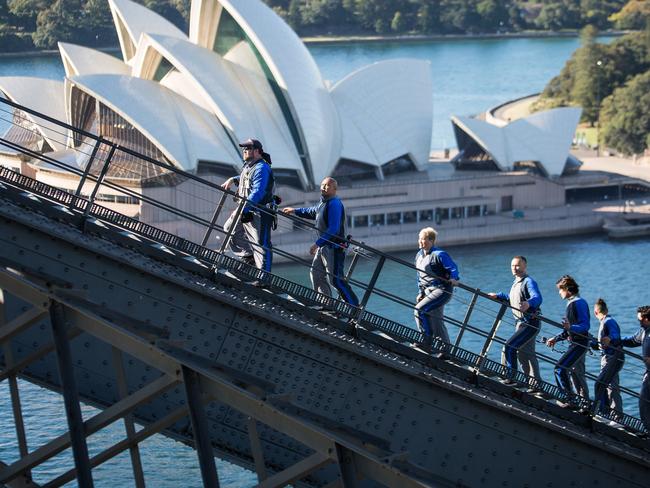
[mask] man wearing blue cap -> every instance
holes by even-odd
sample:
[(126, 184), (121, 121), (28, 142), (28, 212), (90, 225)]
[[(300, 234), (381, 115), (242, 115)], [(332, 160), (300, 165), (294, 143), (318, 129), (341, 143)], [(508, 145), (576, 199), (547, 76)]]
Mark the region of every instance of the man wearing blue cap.
[(239, 176), (231, 177), (222, 184), (222, 188), (228, 190), (233, 183), (238, 186), (237, 195), (247, 200), (242, 212), (240, 220), (235, 223), (235, 212), (233, 212), (224, 225), (224, 230), (228, 232), (235, 225), (230, 243), (230, 249), (245, 262), (255, 265), (259, 269), (270, 272), (272, 261), (272, 254), (271, 233), (274, 217), (272, 213), (265, 207), (273, 201), (274, 179), (269, 155), (263, 152), (263, 147), (260, 141), (255, 139), (248, 139), (238, 145), (242, 148), (244, 164)]

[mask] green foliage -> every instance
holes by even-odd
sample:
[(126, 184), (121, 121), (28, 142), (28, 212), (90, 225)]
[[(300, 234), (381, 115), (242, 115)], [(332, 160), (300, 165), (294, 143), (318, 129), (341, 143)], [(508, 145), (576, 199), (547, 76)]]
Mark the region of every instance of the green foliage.
[(604, 100), (600, 120), (600, 124), (602, 128), (602, 140), (608, 146), (628, 155), (641, 153), (650, 146), (650, 70), (635, 77), (622, 87), (617, 88), (609, 97)]
[(633, 33), (622, 37), (607, 45), (599, 44), (594, 41), (595, 31), (590, 29), (585, 32), (582, 46), (576, 50), (557, 76), (548, 83), (534, 109), (538, 110), (560, 106), (577, 105), (584, 107), (583, 120), (592, 123), (597, 120), (600, 103), (618, 87), (623, 85), (633, 77), (650, 69), (650, 65), (648, 36), (643, 33)]
[(52, 5), (37, 14), (36, 30), (32, 36), (35, 46), (41, 48), (55, 48), (57, 42), (72, 42), (82, 34), (82, 25), (78, 20), (81, 9), (81, 2), (78, 0), (56, 0)]
[(621, 10), (611, 15), (608, 20), (613, 23), (614, 27), (618, 29), (623, 29), (638, 30), (643, 29), (650, 18), (650, 3), (646, 0), (629, 0)]
[[(639, 28), (648, 16), (648, 0), (462, 0), (262, 0), (289, 23), (297, 33), (313, 35), (326, 34), (384, 34), (397, 33), (426, 34), (514, 32), (531, 28), (548, 30), (579, 29), (590, 23), (600, 28), (608, 28), (612, 25)], [(38, 47), (54, 47), (57, 41), (69, 41), (89, 45), (116, 45), (116, 36), (107, 0), (0, 0), (0, 23), (10, 24), (20, 34), (31, 34)], [(189, 21), (191, 0), (134, 0), (160, 14), (186, 32)]]
[(406, 30), (406, 22), (401, 12), (397, 11), (393, 17), (391, 24), (391, 29), (393, 32), (400, 33)]

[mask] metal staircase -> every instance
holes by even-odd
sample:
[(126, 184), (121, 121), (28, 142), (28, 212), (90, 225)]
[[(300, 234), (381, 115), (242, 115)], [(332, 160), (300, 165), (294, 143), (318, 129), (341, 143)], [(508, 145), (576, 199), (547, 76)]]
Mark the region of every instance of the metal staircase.
[[(84, 169), (26, 149), (2, 137), (0, 144), (79, 180), (77, 191), (64, 191), (8, 168), (0, 168), (0, 288), (3, 294), (0, 328), (0, 379), (9, 381), (20, 456), (16, 462), (0, 465), (0, 482), (8, 486), (37, 486), (30, 471), (71, 446), (75, 464), (42, 486), (60, 486), (75, 479), (80, 487), (93, 486), (93, 468), (125, 451), (130, 452), (136, 486), (145, 486), (137, 445), (158, 432), (193, 446), (197, 453), (204, 487), (219, 486), (215, 455), (256, 471), (260, 486), (465, 486), (646, 486), (650, 468), (650, 447), (637, 417), (611, 412), (621, 429), (593, 418), (590, 399), (576, 398), (586, 413), (564, 409), (555, 403), (563, 394), (551, 383), (535, 385), (540, 393), (528, 392), (529, 379), (519, 372), (512, 386), (501, 382), (510, 372), (489, 354), (492, 346), (504, 343), (497, 331), (508, 306), (499, 304), (487, 324), (477, 318), (476, 311), (491, 300), (482, 291), (463, 285), (459, 287), (470, 297), (463, 319), (446, 317), (447, 323), (458, 330), (454, 344), (433, 344), (446, 355), (438, 358), (410, 345), (422, 339), (417, 331), (372, 309), (373, 297), (411, 309), (411, 301), (377, 286), (386, 265), (416, 272), (412, 265), (358, 243), (349, 279), (364, 292), (360, 308), (324, 296), (285, 277), (259, 271), (225, 254), (228, 236), (221, 224), (228, 194), (217, 185), (6, 101), (8, 105), (60, 126), (62, 135), (71, 130), (97, 142)], [(216, 212), (209, 220), (138, 193), (108, 176), (112, 155), (120, 150), (217, 194)], [(17, 376), (63, 394), (69, 431), (39, 447), (27, 446)], [(97, 203), (103, 188), (117, 191), (205, 229), (201, 245)], [(127, 436), (97, 455), (89, 456), (86, 438), (122, 418)], [(102, 412), (83, 422), (79, 401), (99, 407)], [(366, 279), (353, 270), (360, 257), (374, 264)], [(463, 346), (469, 334), (481, 338), (482, 347), (475, 352)], [(220, 246), (205, 247), (214, 233), (221, 235)], [(251, 285), (250, 280), (263, 280), (265, 289)], [(638, 356), (628, 358), (641, 368)]]

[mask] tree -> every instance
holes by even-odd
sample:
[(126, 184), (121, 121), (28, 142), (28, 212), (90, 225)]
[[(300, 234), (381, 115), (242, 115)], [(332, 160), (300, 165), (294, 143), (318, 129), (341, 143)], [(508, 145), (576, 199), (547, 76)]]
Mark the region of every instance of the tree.
[(444, 28), (451, 32), (480, 32), (480, 25), (481, 17), (477, 12), (475, 2), (466, 0), (441, 0), (441, 23)]
[(49, 2), (46, 0), (9, 0), (7, 4), (10, 13), (14, 15), (16, 20), (16, 26), (21, 27), (30, 32), (34, 31), (36, 27), (36, 21), (37, 15), (48, 7)]
[(650, 3), (646, 0), (630, 0), (621, 10), (611, 15), (609, 19), (617, 29), (643, 29), (650, 18)]
[(179, 10), (177, 10), (176, 6), (168, 0), (144, 0), (144, 5), (148, 8), (164, 17), (183, 31), (187, 31), (187, 22)]
[(417, 11), (416, 18), (416, 26), (418, 31), (424, 33), (431, 33), (437, 31), (440, 26), (440, 19), (439, 15), (440, 9), (440, 5), (438, 0), (423, 0)]
[(80, 0), (57, 0), (48, 8), (43, 10), (37, 15), (36, 30), (32, 36), (35, 46), (41, 48), (49, 49), (54, 48), (59, 41), (68, 42), (73, 41), (79, 37), (83, 30), (83, 26), (78, 20), (81, 4)]
[(300, 10), (300, 0), (291, 0), (288, 7), (288, 11), (286, 21), (294, 30), (298, 30), (302, 25), (302, 18)]
[(107, 0), (88, 0), (83, 7), (83, 26), (85, 33), (85, 44), (97, 46), (104, 46), (116, 43), (116, 34)]
[(391, 30), (395, 32), (403, 32), (406, 28), (406, 23), (404, 17), (400, 11), (395, 12), (395, 13), (391, 22)]
[(581, 13), (579, 7), (575, 1), (567, 0), (561, 0), (547, 3), (543, 6), (538, 16), (535, 20), (535, 24), (544, 29), (556, 31), (565, 28), (571, 28), (573, 29), (581, 27)]
[(492, 0), (480, 0), (476, 6), (476, 10), (481, 19), (480, 24), (483, 31), (501, 31), (508, 23), (509, 18), (508, 11), (508, 2)]
[(395, 11), (398, 10), (402, 0), (393, 1), (389, 0), (355, 0), (354, 5), (354, 11), (355, 17), (363, 27), (371, 29), (378, 33), (383, 33), (387, 31)]
[(595, 39), (598, 32), (594, 26), (587, 26), (581, 31), (582, 46), (577, 50), (575, 58), (574, 77), (571, 93), (571, 100), (583, 108), (583, 119), (592, 124), (597, 120), (602, 98), (602, 92), (604, 83), (602, 71), (604, 67), (603, 62), (604, 53), (601, 45), (597, 44)]
[(604, 144), (628, 155), (641, 153), (649, 147), (650, 123), (650, 70), (637, 76), (624, 86), (616, 89), (611, 96), (604, 100), (600, 120)]

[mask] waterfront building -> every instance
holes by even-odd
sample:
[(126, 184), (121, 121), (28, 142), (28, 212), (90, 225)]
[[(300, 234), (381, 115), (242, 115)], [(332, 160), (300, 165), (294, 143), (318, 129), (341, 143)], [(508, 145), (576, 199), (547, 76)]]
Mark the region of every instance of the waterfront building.
[(459, 153), (453, 158), (452, 163), (457, 169), (476, 169), (500, 171), (526, 170), (535, 172), (547, 177), (555, 177), (576, 172), (581, 164), (569, 153), (581, 115), (582, 109), (578, 107), (562, 107), (530, 114), (528, 108), (537, 99), (536, 95), (504, 103), (475, 117), (452, 116), (452, 123)]
[[(405, 59), (384, 61), (361, 68), (333, 85), (323, 78), (309, 51), (289, 26), (260, 0), (193, 0), (188, 35), (149, 9), (128, 0), (108, 0), (119, 38), (122, 60), (90, 48), (61, 43), (59, 47), (66, 75), (64, 81), (0, 77), (0, 90), (11, 100), (186, 171), (210, 174), (229, 175), (240, 171), (241, 157), (237, 142), (252, 137), (261, 140), (272, 155), (276, 179), (280, 183), (304, 190), (315, 189), (325, 175), (371, 173), (381, 180), (385, 173), (425, 169), (430, 148), (432, 120), (432, 83), (429, 62)], [(29, 133), (40, 144), (40, 151), (56, 159), (72, 160), (83, 169), (91, 152), (83, 138), (57, 134), (52, 137), (38, 130)], [(125, 156), (121, 173), (107, 176), (148, 183), (162, 175), (154, 166), (131, 161)], [(22, 167), (15, 154), (5, 151), (2, 161)], [(33, 122), (29, 116), (15, 120), (27, 132)], [(16, 129), (8, 134), (15, 143), (21, 131)]]
[[(622, 193), (629, 181), (601, 174), (575, 174), (579, 165), (569, 152), (580, 108), (559, 109), (530, 116), (514, 115), (522, 101), (500, 105), (475, 118), (453, 117), (460, 152), (451, 162), (429, 160), (432, 117), (432, 83), (429, 63), (415, 60), (390, 60), (366, 66), (333, 85), (323, 79), (311, 55), (293, 31), (272, 11), (259, 1), (193, 0), (189, 34), (184, 33), (158, 15), (128, 0), (108, 0), (118, 33), (122, 59), (89, 48), (68, 44), (58, 45), (67, 77), (62, 81), (20, 77), (0, 77), (0, 95), (130, 149), (218, 183), (239, 171), (241, 160), (237, 142), (252, 136), (261, 140), (272, 155), (278, 189), (286, 205), (302, 206), (318, 199), (317, 185), (325, 175), (333, 175), (339, 182), (339, 192), (346, 202), (348, 226), (353, 237), (385, 250), (410, 249), (421, 225), (442, 226), (445, 245), (590, 231), (600, 227), (602, 218), (592, 213), (571, 216), (565, 204), (590, 192)], [(106, 177), (132, 190), (128, 196), (104, 184), (97, 195), (98, 203), (198, 242), (205, 229), (143, 202), (132, 194), (143, 194), (209, 220), (216, 205), (215, 197), (197, 190), (191, 181), (169, 175), (158, 167), (119, 151)], [(15, 109), (12, 126), (4, 138), (81, 170), (86, 167), (94, 146), (85, 138), (56, 130), (46, 121)], [(0, 145), (0, 163), (71, 193), (77, 189), (79, 178), (53, 164), (32, 161)], [(308, 237), (284, 226), (275, 233), (274, 241), (302, 255)], [(107, 151), (101, 147), (91, 171), (98, 173)], [(94, 182), (85, 183), (81, 193), (91, 194)]]

